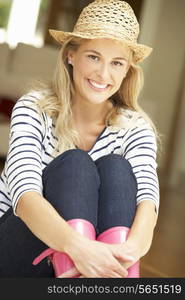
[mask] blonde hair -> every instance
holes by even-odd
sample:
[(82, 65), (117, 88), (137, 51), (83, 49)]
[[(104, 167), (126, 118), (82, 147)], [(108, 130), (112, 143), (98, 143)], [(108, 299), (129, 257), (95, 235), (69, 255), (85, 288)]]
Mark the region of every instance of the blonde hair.
[[(84, 39), (75, 37), (71, 37), (63, 44), (59, 54), (57, 64), (52, 83), (45, 85), (39, 88), (46, 90), (45, 96), (37, 102), (37, 104), (41, 111), (51, 116), (55, 123), (55, 133), (58, 139), (57, 144), (57, 149), (58, 153), (62, 153), (67, 150), (75, 148), (80, 142), (81, 140), (80, 134), (73, 128), (73, 116), (72, 112), (71, 99), (74, 92), (74, 89), (72, 77), (72, 66), (68, 64), (68, 59), (67, 55), (69, 50), (77, 50), (79, 46), (83, 43)], [(142, 110), (138, 103), (139, 94), (143, 86), (143, 72), (140, 66), (134, 63), (131, 54), (130, 56), (129, 69), (125, 78), (124, 79), (118, 92), (111, 97), (111, 99), (114, 105), (112, 109), (106, 117), (106, 126), (117, 126), (122, 127), (126, 124), (120, 123), (120, 108), (126, 108), (140, 113), (151, 125), (157, 135), (157, 131), (153, 123), (146, 113)]]

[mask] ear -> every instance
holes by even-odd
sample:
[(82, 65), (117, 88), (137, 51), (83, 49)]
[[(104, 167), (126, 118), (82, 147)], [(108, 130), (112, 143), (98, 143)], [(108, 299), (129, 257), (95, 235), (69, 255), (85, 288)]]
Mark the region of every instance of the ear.
[(74, 52), (73, 51), (69, 51), (67, 56), (68, 58), (68, 64), (73, 65), (74, 57)]
[(71, 58), (68, 58), (68, 64), (72, 65), (72, 61)]

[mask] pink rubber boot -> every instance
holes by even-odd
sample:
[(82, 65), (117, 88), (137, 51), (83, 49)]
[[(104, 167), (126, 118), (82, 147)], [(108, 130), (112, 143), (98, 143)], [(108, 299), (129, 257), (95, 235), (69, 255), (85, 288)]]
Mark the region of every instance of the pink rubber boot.
[[(72, 261), (68, 255), (62, 252), (60, 252), (50, 248), (49, 248), (44, 251), (37, 257), (33, 260), (33, 265), (36, 265), (42, 260), (46, 257), (49, 256), (49, 260), (52, 262), (56, 277), (71, 269), (74, 265)], [(94, 227), (89, 221), (82, 219), (73, 219), (66, 222), (75, 230), (80, 233), (84, 236), (92, 240), (96, 240), (96, 233)]]
[[(98, 236), (97, 241), (100, 241), (105, 243), (114, 244), (119, 244), (125, 242), (126, 240), (130, 229), (126, 227), (118, 226), (116, 226), (105, 231)], [(140, 276), (139, 265), (139, 261), (137, 262), (129, 268), (127, 269), (128, 273), (127, 278), (139, 278)]]

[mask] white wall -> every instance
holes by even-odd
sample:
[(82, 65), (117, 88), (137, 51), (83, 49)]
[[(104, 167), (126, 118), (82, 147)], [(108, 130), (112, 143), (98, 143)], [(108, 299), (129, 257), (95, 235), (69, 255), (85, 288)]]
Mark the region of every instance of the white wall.
[(164, 166), (167, 147), (171, 130), (175, 107), (180, 87), (182, 84), (182, 78), (181, 78), (183, 67), (185, 51), (185, 35), (184, 31), (185, 25), (185, 1), (179, 0), (176, 1), (172, 0), (145, 0), (143, 5), (141, 29), (140, 42), (148, 44), (154, 48), (152, 55), (149, 57), (143, 65), (145, 76), (145, 86), (142, 95), (142, 104), (153, 119), (163, 137), (163, 153), (159, 160), (160, 167), (163, 168)]
[[(181, 90), (179, 94), (181, 95), (179, 106), (179, 115), (177, 125), (177, 133), (175, 137), (174, 146), (174, 150), (175, 154), (172, 161), (172, 171), (169, 179), (171, 186), (175, 186), (179, 184), (181, 187), (181, 191), (183, 186), (185, 190), (185, 188), (184, 184), (185, 180), (185, 77), (184, 75), (183, 77), (184, 83)], [(185, 76), (185, 65), (184, 67), (184, 74)]]

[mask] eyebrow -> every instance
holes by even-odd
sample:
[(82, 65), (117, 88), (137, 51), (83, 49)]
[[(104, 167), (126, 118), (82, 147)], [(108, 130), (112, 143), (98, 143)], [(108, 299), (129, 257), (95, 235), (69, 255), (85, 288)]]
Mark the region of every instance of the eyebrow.
[[(86, 53), (89, 52), (93, 53), (97, 55), (101, 56), (101, 53), (97, 52), (99, 51), (93, 50), (87, 50), (83, 51)], [(112, 59), (119, 60), (123, 60), (127, 61), (127, 59), (123, 57), (116, 57)]]

